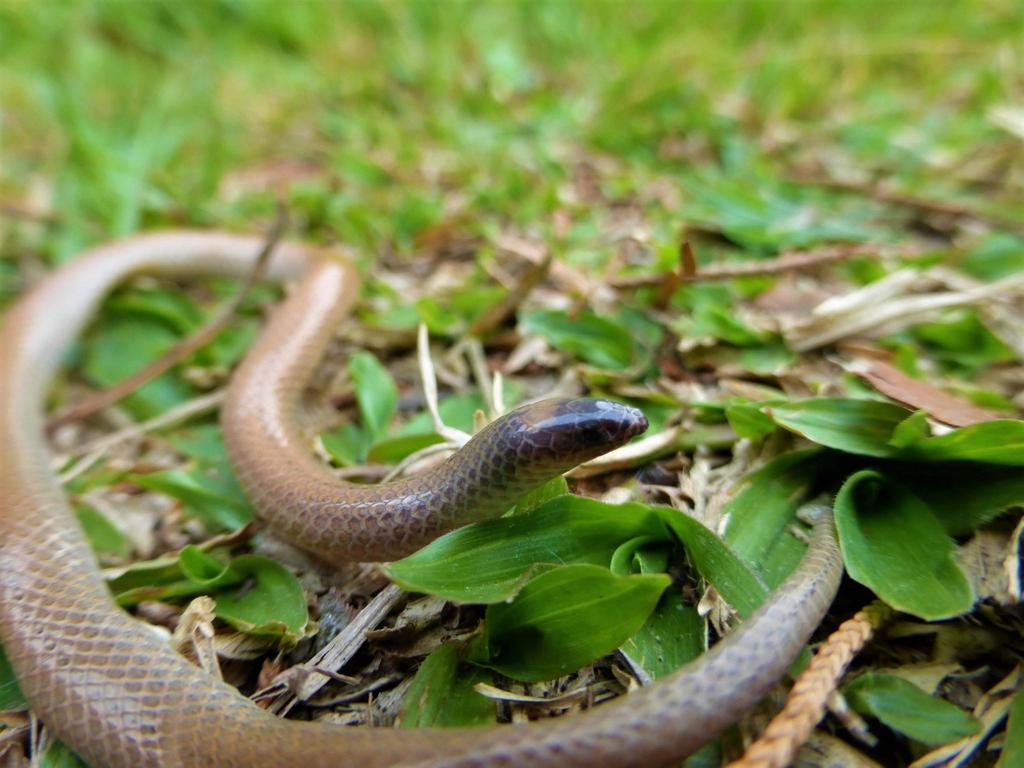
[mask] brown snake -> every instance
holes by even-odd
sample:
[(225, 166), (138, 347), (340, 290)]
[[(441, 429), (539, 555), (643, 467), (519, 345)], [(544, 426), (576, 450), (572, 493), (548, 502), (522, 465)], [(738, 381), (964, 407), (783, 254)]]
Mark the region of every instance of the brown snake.
[[(142, 236), (97, 248), (49, 275), (10, 309), (0, 333), (0, 637), (30, 705), (47, 727), (97, 768), (151, 766), (230, 767), (434, 765), (645, 766), (669, 764), (694, 751), (739, 718), (776, 684), (825, 614), (843, 570), (829, 514), (819, 519), (804, 561), (753, 617), (704, 656), (658, 683), (576, 715), (529, 724), (453, 729), (391, 730), (345, 727), (279, 719), (183, 659), (159, 636), (115, 605), (53, 471), (44, 432), (44, 406), (48, 385), (74, 339), (112, 285), (138, 272), (160, 275), (245, 274), (261, 244), (256, 238), (205, 232), (170, 232)], [(634, 410), (600, 401), (551, 401), (514, 412), (484, 430), (439, 469), (395, 483), (363, 488), (337, 482), (309, 453), (292, 423), (300, 392), (338, 320), (350, 311), (357, 279), (348, 259), (296, 245), (280, 245), (270, 265), (271, 277), (303, 277), (297, 289), (277, 312), (231, 385), (223, 416), (229, 453), (256, 508), (287, 539), (327, 556), (380, 560), (408, 553), (444, 531), (486, 514), (499, 514), (518, 493), (620, 443), (645, 427)]]

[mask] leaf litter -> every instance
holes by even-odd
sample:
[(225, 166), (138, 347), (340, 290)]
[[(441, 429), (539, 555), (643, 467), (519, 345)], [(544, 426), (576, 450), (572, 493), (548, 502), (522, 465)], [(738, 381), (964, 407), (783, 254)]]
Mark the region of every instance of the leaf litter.
[[(817, 96), (794, 88), (790, 104), (765, 105), (757, 69), (722, 68), (734, 90), (676, 88), (677, 58), (652, 37), (650, 50), (623, 65), (625, 89), (567, 98), (566, 113), (546, 98), (549, 76), (579, 77), (512, 46), (504, 64), (486, 57), (467, 66), (487, 70), (499, 110), (419, 121), (420, 98), (395, 83), (423, 76), (413, 67), (352, 88), (391, 89), (401, 122), (368, 101), (366, 123), (323, 113), (272, 151), (257, 138), (246, 159), (214, 160), (210, 188), (191, 204), (180, 164), (158, 179), (146, 175), (144, 201), (111, 177), (90, 178), (74, 159), (56, 181), (95, 192), (38, 205), (38, 191), (4, 178), (13, 232), (4, 239), (2, 292), (39, 272), (25, 252), (67, 257), (82, 244), (140, 227), (134, 206), (143, 205), (147, 223), (220, 222), (251, 230), (270, 224), (276, 197), (285, 200), (296, 236), (356, 244), (368, 282), (354, 321), (343, 327), (309, 390), (308, 430), (338, 471), (369, 477), (420, 471), (505, 409), (548, 395), (594, 394), (638, 405), (653, 424), (649, 434), (570, 473), (570, 487), (589, 498), (569, 503), (558, 486), (506, 517), (547, 548), (529, 570), (506, 578), (514, 627), (542, 628), (578, 670), (563, 674), (558, 654), (531, 659), (529, 645), (514, 647), (514, 665), (487, 655), (485, 610), (436, 598), (413, 604), (373, 566), (332, 572), (248, 524), (251, 512), (233, 484), (209, 410), (245, 336), (198, 355), (140, 396), (106, 408), (55, 433), (67, 492), (93, 509), (82, 517), (115, 585), (151, 591), (137, 612), (176, 631), (213, 668), (218, 654), (230, 680), (274, 710), (372, 725), (521, 721), (586, 706), (644, 683), (686, 662), (736, 623), (793, 566), (803, 548), (799, 510), (845, 488), (847, 531), (866, 531), (892, 517), (891, 547), (848, 533), (842, 542), (859, 587), (843, 591), (830, 623), (854, 614), (870, 588), (911, 615), (949, 619), (888, 624), (861, 652), (840, 692), (819, 691), (832, 710), (811, 745), (838, 735), (846, 757), (892, 765), (970, 764), (972, 756), (1020, 742), (1021, 717), (1005, 724), (1014, 700), (1020, 701), (1021, 485), (1016, 475), (1024, 385), (1021, 357), (1024, 250), (1012, 212), (1024, 169), (1005, 141), (1019, 138), (1016, 104), (961, 85), (958, 98), (988, 105), (983, 121), (915, 102), (908, 80), (878, 78), (876, 99), (848, 100), (843, 118), (816, 109)], [(111, 299), (54, 393), (56, 410), (120, 375), (110, 359), (128, 313), (170, 344), (191, 336), (237, 286), (139, 281)], [(202, 574), (235, 601), (259, 591), (257, 580), (224, 575), (254, 557), (274, 561), (293, 616), (309, 609), (309, 624), (269, 638), (255, 628), (283, 620), (275, 607), (231, 625), (191, 599)], [(534, 580), (547, 578), (588, 596), (587, 580), (646, 597), (646, 621), (625, 636), (609, 616), (599, 626), (607, 641), (581, 647), (572, 630), (595, 617), (544, 601), (514, 602)], [(837, 49), (852, 83), (871, 81), (898, 46), (883, 24), (858, 53)], [(255, 325), (277, 297), (273, 290), (255, 293), (233, 308), (235, 326)], [(570, 141), (547, 139), (598, 103), (631, 119), (588, 122)], [(720, 761), (737, 758), (765, 718), (760, 712), (716, 747)], [(605, 541), (578, 563), (565, 547), (584, 527)], [(508, 134), (508, 105), (527, 111), (539, 134)], [(434, 567), (442, 578), (451, 564), (425, 551), (390, 568)], [(915, 553), (897, 540), (909, 524), (939, 546)], [(885, 106), (894, 93), (927, 118), (912, 126)], [(135, 371), (166, 355), (167, 344), (131, 349)], [(284, 91), (271, 88), (259, 124), (290, 108)], [(881, 579), (893, 564), (911, 567), (898, 596)], [(472, 533), (480, 550), (502, 552), (483, 526)], [(183, 576), (180, 553), (192, 543), (203, 553)], [(399, 140), (413, 113), (422, 127), (416, 141)], [(923, 721), (909, 725), (891, 714), (918, 707)], [(580, 507), (545, 527), (545, 509)], [(469, 576), (436, 592), (479, 590)], [(4, 743), (23, 739), (23, 724), (11, 721)], [(914, 667), (932, 663), (926, 685)]]

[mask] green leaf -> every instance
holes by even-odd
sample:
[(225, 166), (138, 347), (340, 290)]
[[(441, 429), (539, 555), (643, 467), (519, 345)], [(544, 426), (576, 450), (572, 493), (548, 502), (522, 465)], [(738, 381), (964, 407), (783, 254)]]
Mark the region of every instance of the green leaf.
[(954, 559), (955, 546), (932, 511), (918, 498), (879, 472), (867, 470), (854, 474), (843, 486), (836, 499), (835, 509), (837, 529), (848, 572), (852, 578), (868, 587), (892, 607), (928, 620), (940, 619), (960, 615), (970, 610), (975, 598), (969, 581)]
[(59, 740), (54, 740), (47, 745), (38, 762), (39, 768), (89, 768), (88, 764), (69, 747)]
[(1004, 233), (993, 233), (988, 236), (963, 258), (959, 265), (964, 271), (982, 280), (993, 281), (1016, 274), (1024, 273), (1024, 238)]
[(839, 398), (819, 398), (770, 406), (766, 410), (778, 424), (824, 446), (850, 453), (885, 458), (902, 458), (923, 461), (973, 461), (1024, 467), (1024, 421), (1010, 419), (989, 421), (954, 430), (944, 435), (923, 437), (923, 415), (919, 416), (900, 406), (882, 401)]
[[(82, 372), (93, 383), (102, 387), (109, 387), (134, 374), (165, 353), (178, 339), (178, 335), (161, 321), (120, 317), (107, 320), (86, 338)], [(192, 389), (171, 370), (147, 383), (120, 401), (136, 418), (151, 418), (190, 398)]]
[(899, 451), (891, 442), (895, 429), (912, 413), (903, 407), (883, 401), (840, 398), (817, 398), (770, 406), (766, 410), (776, 423), (821, 445), (850, 453), (880, 457), (898, 456)]
[(683, 319), (673, 324), (674, 329), (681, 333), (694, 337), (711, 337), (739, 347), (756, 347), (765, 340), (765, 335), (748, 327), (738, 319), (733, 306), (723, 303), (702, 302), (696, 307), (691, 318)]
[(927, 504), (942, 523), (947, 533), (954, 536), (967, 534), (993, 519), (1012, 506), (1024, 505), (1024, 473), (1017, 467), (973, 463), (914, 464), (901, 462), (885, 469), (887, 473), (899, 478), (901, 484)]
[(824, 241), (857, 242), (878, 239), (879, 225), (872, 221), (876, 210), (873, 204), (857, 201), (839, 205), (825, 197), (813, 187), (788, 185), (762, 174), (753, 183), (748, 163), (742, 163), (745, 172), (733, 176), (704, 174), (690, 182), (690, 193), (686, 213), (693, 220), (710, 224), (724, 232), (729, 239), (753, 250), (774, 250), (786, 247), (805, 247)]
[(339, 427), (320, 436), (323, 445), (333, 460), (341, 466), (353, 466), (363, 464), (367, 457), (371, 441), (368, 431), (355, 424), (344, 424)]
[(401, 724), (402, 728), (427, 727), (450, 727), (481, 725), (496, 722), (496, 704), (474, 690), (473, 686), (481, 682), (491, 682), (492, 676), (490, 672), (462, 662), (462, 649), (454, 643), (445, 643), (433, 651), (422, 663), (416, 673), (403, 701)]
[(397, 388), (389, 372), (373, 354), (360, 350), (352, 356), (348, 365), (348, 370), (355, 386), (356, 396), (363, 424), (366, 428), (372, 441), (385, 433), (396, 409), (398, 397)]
[(793, 536), (790, 529), (796, 524), (796, 515), (799, 508), (819, 494), (838, 485), (837, 476), (841, 478), (846, 464), (841, 455), (815, 448), (783, 454), (744, 478), (725, 507), (727, 521), (724, 538), (732, 550), (750, 567), (756, 570), (770, 587), (778, 587), (804, 554), (805, 546)]
[(935, 747), (975, 734), (982, 725), (975, 717), (949, 702), (930, 695), (915, 685), (897, 676), (879, 673), (871, 673), (860, 676), (843, 687), (843, 692), (851, 706), (862, 715), (875, 717), (889, 727), (917, 741)]
[(304, 592), (296, 577), (280, 563), (262, 556), (242, 555), (226, 563), (194, 546), (188, 545), (175, 557), (167, 557), (132, 565), (122, 570), (109, 584), (119, 604), (129, 606), (144, 600), (171, 600), (205, 594), (214, 598), (216, 615), (240, 631), (254, 635), (279, 637), (286, 644), (294, 643), (304, 635), (308, 622), (308, 614)]
[(225, 564), (191, 544), (183, 549), (179, 557), (182, 574), (197, 590), (213, 597), (216, 602), (215, 614), (239, 630), (249, 634), (279, 636), (293, 643), (301, 637), (309, 620), (304, 593), (295, 576), (281, 564), (268, 558), (254, 555), (242, 555)]
[(104, 303), (104, 315), (123, 315), (150, 320), (158, 320), (179, 335), (189, 334), (201, 326), (203, 313), (194, 301), (181, 291), (162, 288), (148, 288), (132, 287), (115, 293)]
[(423, 592), (466, 603), (493, 603), (512, 597), (535, 569), (570, 563), (588, 563), (607, 566), (617, 548), (624, 542), (639, 536), (670, 540), (656, 512), (642, 505), (613, 506), (571, 495), (564, 495), (550, 500), (532, 512), (466, 526), (443, 536), (412, 555), (389, 566), (388, 573), (395, 582), (409, 591)]
[(984, 422), (957, 429), (946, 434), (921, 440), (913, 448), (913, 458), (934, 461), (972, 461), (1011, 466), (1024, 466), (1024, 420), (1011, 420), (1007, 419)]
[[(477, 392), (453, 395), (442, 400), (438, 404), (439, 413), (443, 422), (447, 425), (461, 430), (468, 433), (472, 433), (474, 429), (474, 419), (476, 411), (485, 409), (485, 405), (482, 398)], [(427, 411), (423, 411), (393, 431), (397, 435), (412, 435), (435, 434), (432, 418)], [(506, 386), (506, 395), (510, 389)], [(510, 401), (515, 399), (509, 396)]]
[(595, 565), (575, 564), (557, 568), (534, 577), (512, 601), (489, 605), (486, 614), (487, 645), (489, 653), (486, 665), (510, 677), (525, 681), (547, 680), (569, 673), (613, 651), (641, 628), (671, 580), (666, 574), (617, 576), (606, 569)]
[(894, 447), (900, 449), (907, 449), (919, 443), (929, 436), (928, 415), (926, 411), (920, 410), (913, 413), (896, 426), (889, 442)]
[(20, 711), (28, 709), (28, 704), (20, 688), (4, 649), (0, 645), (0, 711)]
[(558, 476), (529, 492), (517, 501), (513, 509), (513, 514), (525, 514), (533, 511), (553, 499), (570, 493), (567, 481), (563, 476)]
[(686, 604), (678, 592), (669, 589), (662, 597), (639, 631), (621, 646), (621, 650), (654, 679), (666, 676), (703, 653), (707, 647), (707, 632), (704, 619), (700, 616), (695, 607)]
[(89, 505), (83, 504), (76, 504), (75, 509), (76, 517), (84, 530), (92, 548), (98, 553), (112, 555), (123, 558), (128, 556), (131, 551), (131, 544), (116, 526), (101, 512)]
[(1012, 768), (1016, 766), (1024, 765), (1024, 688), (1017, 691), (1010, 709), (1002, 751), (997, 768)]
[(935, 323), (919, 324), (911, 328), (909, 332), (918, 339), (932, 357), (951, 369), (966, 376), (995, 363), (1013, 361), (1016, 355), (981, 322), (974, 310), (957, 312), (953, 320)]
[(726, 406), (725, 413), (727, 420), (739, 437), (755, 440), (760, 440), (775, 430), (776, 426), (773, 418), (761, 410), (766, 403), (751, 403), (735, 402)]
[(768, 589), (758, 577), (728, 546), (723, 540), (700, 522), (677, 510), (660, 507), (651, 507), (685, 546), (688, 556), (702, 576), (710, 582), (724, 599), (744, 618), (748, 618), (767, 597)]
[(589, 311), (584, 311), (571, 318), (563, 310), (534, 310), (524, 314), (520, 320), (524, 332), (542, 336), (556, 349), (577, 356), (598, 367), (616, 370), (624, 369), (633, 362), (635, 352), (633, 338), (629, 331), (619, 323)]
[(223, 441), (223, 435), (219, 424), (212, 422), (176, 428), (165, 435), (165, 439), (180, 453), (189, 458), (216, 465), (227, 463), (228, 460)]
[(165, 494), (179, 500), (212, 531), (237, 530), (253, 520), (251, 509), (234, 475), (226, 465), (205, 469), (198, 467), (188, 470), (175, 469), (146, 474), (137, 474), (129, 476), (130, 481), (143, 488)]
[[(442, 436), (432, 433), (398, 435), (384, 438), (373, 443), (369, 448), (366, 455), (366, 460), (373, 463), (395, 463), (420, 450), (443, 441)], [(323, 442), (334, 458), (338, 459), (341, 451), (332, 432), (322, 436)], [(347, 446), (343, 449), (345, 458), (351, 457), (355, 453), (354, 449)], [(355, 462), (339, 460), (339, 463), (348, 464)], [(329, 447), (328, 440), (332, 441)]]

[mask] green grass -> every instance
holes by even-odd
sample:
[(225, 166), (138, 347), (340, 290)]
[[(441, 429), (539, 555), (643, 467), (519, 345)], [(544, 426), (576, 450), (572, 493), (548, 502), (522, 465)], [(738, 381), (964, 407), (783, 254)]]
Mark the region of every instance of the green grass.
[[(291, 196), (309, 234), (359, 243), (368, 257), (388, 247), (409, 254), (416, 234), (460, 212), (481, 232), (513, 224), (548, 236), (580, 154), (604, 160), (601, 189), (610, 199), (639, 203), (657, 239), (671, 238), (687, 211), (688, 182), (713, 172), (755, 187), (758, 176), (781, 176), (796, 161), (837, 163), (896, 177), (909, 188), (959, 195), (955, 164), (1008, 137), (987, 116), (991, 107), (1011, 102), (1020, 79), (1024, 19), (1018, 3), (986, 3), (656, 3), (343, 3), (6, 2), (0, 11), (3, 40), (3, 154), (0, 186), (5, 202), (41, 198), (62, 222), (41, 244), (58, 261), (83, 245), (151, 226), (181, 222), (245, 227), (267, 209), (267, 200), (226, 201), (217, 189), (231, 172), (281, 161), (304, 166), (306, 180)], [(568, 250), (595, 248), (586, 232), (609, 216), (603, 206), (571, 206), (575, 225)], [(682, 188), (679, 204), (650, 195), (655, 178)]]
[[(987, 282), (1024, 272), (1022, 112), (1024, 88), (1024, 9), (1016, 2), (365, 2), (0, 2), (0, 306), (41, 273), (97, 242), (156, 227), (195, 226), (263, 232), (276, 211), (269, 178), (283, 189), (293, 236), (352, 245), (368, 278), (358, 319), (365, 338), (399, 339), (384, 355), (352, 357), (341, 422), (322, 435), (325, 449), (342, 466), (394, 461), (441, 438), (403, 403), (418, 393), (408, 340), (421, 320), (438, 340), (452, 342), (503, 295), (501, 238), (522, 236), (548, 245), (557, 262), (592, 280), (657, 276), (676, 266), (681, 234), (694, 241), (699, 262), (768, 259), (783, 251), (839, 244), (914, 245), (922, 253), (909, 259), (855, 259), (796, 279), (827, 294), (845, 293), (901, 267), (942, 265)], [(565, 568), (544, 571), (551, 583), (583, 590), (572, 573), (589, 574), (593, 593), (669, 581), (662, 575), (683, 540), (696, 573), (744, 615), (790, 570), (803, 548), (790, 531), (797, 506), (847, 485), (838, 510), (861, 582), (895, 605), (900, 593), (877, 579), (888, 568), (912, 598), (898, 604), (909, 620), (967, 613), (977, 595), (951, 554), (980, 526), (1006, 527), (1005, 509), (1021, 502), (1020, 422), (1009, 419), (933, 438), (923, 416), (888, 403), (817, 351), (798, 355), (779, 331), (778, 312), (754, 304), (785, 280), (758, 278), (619, 291), (613, 306), (570, 281), (547, 282), (575, 304), (571, 312), (550, 291), (517, 312), (518, 331), (545, 338), (557, 361), (507, 381), (509, 400), (542, 390), (571, 366), (589, 390), (640, 404), (657, 433), (681, 417), (691, 426), (664, 450), (696, 454), (696, 487), (732, 515), (722, 537), (664, 508), (654, 529), (620, 530), (623, 508), (563, 497), (561, 483), (520, 504), (520, 515), (455, 534), (394, 567), (414, 587), (441, 595), (469, 593), (505, 558), (518, 564), (506, 581), (518, 591), (554, 551)], [(218, 427), (206, 418), (159, 435), (127, 464), (102, 461), (67, 485), (73, 498), (124, 485), (174, 498), (192, 519), (192, 540), (241, 525), (251, 514), (226, 462)], [(117, 381), (196, 328), (234, 288), (212, 280), (201, 290), (143, 283), (117, 293), (79, 345), (54, 404)], [(933, 317), (881, 339), (899, 367), (1010, 417), (1020, 413), (1019, 348), (986, 312), (969, 310)], [(571, 628), (549, 647), (573, 645), (573, 665), (620, 645), (657, 677), (702, 651), (708, 626), (686, 595), (670, 589), (643, 625), (562, 605), (556, 622), (537, 622), (552, 606), (499, 603), (532, 632)], [(273, 295), (258, 290), (216, 342), (119, 405), (136, 421), (164, 412), (217, 385), (241, 356)], [(499, 668), (478, 645), (437, 647), (414, 688), (422, 722), (493, 720), (471, 687)], [(135, 587), (192, 595), (211, 579), (257, 566), (304, 617), (306, 596), (289, 570), (256, 555), (228, 564), (194, 554), (191, 565), (171, 559), (134, 565), (112, 586), (125, 603)], [(937, 721), (907, 727), (891, 713), (929, 694), (889, 682), (860, 707), (891, 727), (884, 737), (908, 756), (974, 728), (968, 696), (935, 706)], [(979, 215), (958, 218), (806, 182), (808, 176), (851, 180), (970, 209)], [(115, 561), (134, 545), (86, 499), (78, 512), (98, 551)], [(468, 430), (481, 400), (471, 382), (441, 403), (447, 421)], [(395, 274), (420, 278), (453, 266), (464, 283), (410, 298)], [(728, 500), (706, 482), (706, 457), (736, 470)], [(919, 535), (874, 548), (869, 529), (913, 522)], [(276, 609), (256, 588), (247, 625), (270, 625)], [(890, 666), (918, 658), (919, 648), (896, 644), (869, 663)], [(762, 469), (747, 475), (743, 450), (728, 454), (738, 436), (751, 440)], [(1006, 672), (1017, 647), (974, 681), (984, 691)], [(560, 661), (524, 660), (522, 679), (539, 679)], [(574, 636), (570, 629), (597, 618), (606, 635)], [(969, 646), (965, 625), (947, 621), (942, 629)], [(792, 431), (824, 447), (800, 454)], [(844, 616), (864, 601), (864, 590), (839, 604)], [(953, 572), (957, 594), (936, 608)], [(581, 556), (582, 531), (602, 544)], [(418, 582), (407, 577), (414, 565), (437, 578)], [(976, 611), (970, 620), (996, 633), (987, 617)], [(525, 532), (510, 552), (508, 527)], [(499, 365), (507, 348), (487, 349)]]

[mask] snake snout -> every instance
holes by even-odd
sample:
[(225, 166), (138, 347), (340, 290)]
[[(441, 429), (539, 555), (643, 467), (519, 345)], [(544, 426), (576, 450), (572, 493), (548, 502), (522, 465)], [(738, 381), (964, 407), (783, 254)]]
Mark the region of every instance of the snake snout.
[(648, 423), (642, 412), (633, 407), (602, 399), (567, 399), (545, 401), (528, 406), (519, 412), (528, 433), (528, 442), (551, 460), (561, 462), (577, 463), (601, 454), (621, 445), (647, 429)]
[(646, 417), (639, 409), (611, 401), (600, 399), (579, 401), (580, 435), (580, 442), (598, 447), (603, 446), (605, 450), (623, 444), (633, 437), (646, 431), (648, 424)]

